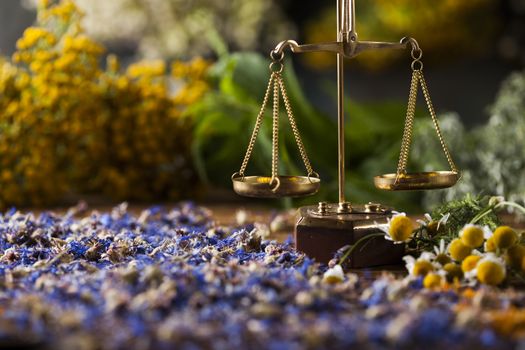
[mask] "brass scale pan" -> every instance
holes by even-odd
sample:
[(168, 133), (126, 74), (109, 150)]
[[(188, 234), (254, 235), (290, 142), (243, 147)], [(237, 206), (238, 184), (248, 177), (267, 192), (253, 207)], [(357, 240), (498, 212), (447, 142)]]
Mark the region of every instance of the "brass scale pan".
[(377, 176), (374, 177), (374, 184), (378, 189), (392, 191), (398, 191), (407, 190), (405, 191), (417, 190), (438, 189), (447, 188), (455, 185), (460, 178), (460, 173), (453, 171), (433, 171), (431, 172), (424, 172), (401, 174), (399, 175), (395, 173), (386, 174)]
[(318, 177), (298, 176), (277, 176), (274, 181), (275, 185), (271, 183), (271, 177), (261, 176), (242, 176), (237, 174), (232, 177), (233, 186), (234, 190), (237, 194), (249, 197), (266, 198), (297, 197), (306, 196), (314, 194), (317, 192), (320, 186), (320, 180)]

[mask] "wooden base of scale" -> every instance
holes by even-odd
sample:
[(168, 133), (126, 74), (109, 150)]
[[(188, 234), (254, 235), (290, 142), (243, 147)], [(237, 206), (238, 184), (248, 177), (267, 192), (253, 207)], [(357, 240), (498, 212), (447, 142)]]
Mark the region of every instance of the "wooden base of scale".
[[(337, 250), (347, 245), (352, 245), (364, 236), (380, 232), (377, 225), (386, 223), (388, 217), (392, 214), (390, 210), (379, 205), (370, 203), (363, 206), (356, 206), (346, 208), (346, 212), (341, 213), (338, 204), (330, 204), (320, 203), (318, 207), (312, 206), (300, 207), (298, 220), (295, 231), (295, 240), (296, 248), (319, 262), (326, 263), (331, 260)], [(366, 241), (351, 254), (347, 261), (350, 268), (361, 268), (388, 265), (396, 265), (401, 263), (404, 255), (404, 245), (390, 242), (381, 237), (375, 237)]]

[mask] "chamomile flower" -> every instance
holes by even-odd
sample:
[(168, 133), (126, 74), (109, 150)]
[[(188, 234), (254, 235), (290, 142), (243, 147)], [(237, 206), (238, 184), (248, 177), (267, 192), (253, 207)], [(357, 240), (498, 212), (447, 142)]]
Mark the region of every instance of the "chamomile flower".
[(378, 226), (381, 231), (385, 232), (385, 239), (394, 242), (395, 244), (399, 244), (410, 241), (412, 237), (414, 228), (413, 223), (411, 219), (407, 217), (405, 213), (395, 213), (392, 218), (387, 218), (387, 224), (379, 225)]
[(489, 238), (493, 234), (487, 226), (482, 226), (470, 224), (466, 224), (460, 232), (459, 235), (463, 244), (471, 248), (477, 248), (483, 245), (485, 239)]
[(505, 260), (508, 265), (515, 269), (516, 269), (520, 270), (522, 261), (525, 256), (525, 246), (521, 245), (522, 244), (518, 244), (513, 246), (508, 249), (505, 255)]
[(443, 282), (443, 278), (440, 274), (433, 272), (431, 272), (427, 274), (423, 280), (423, 286), (428, 289), (433, 289), (437, 288), (441, 286)]
[(445, 226), (450, 216), (450, 213), (444, 214), (442, 214), (441, 218), (437, 221), (432, 218), (430, 214), (426, 213), (424, 216), (426, 220), (418, 220), (417, 222), (426, 230), (428, 234), (433, 235), (434, 235), (440, 232)]
[(435, 267), (431, 261), (434, 254), (427, 252), (425, 252), (417, 259), (411, 256), (407, 256), (403, 257), (405, 264), (406, 268), (411, 276), (424, 276), (431, 272), (435, 271)]
[(451, 257), (456, 261), (461, 261), (471, 254), (472, 250), (472, 248), (468, 246), (465, 245), (460, 238), (459, 238), (452, 240), (448, 247), (448, 251)]
[(490, 237), (485, 241), (484, 246), (484, 251), (487, 252), (495, 252), (496, 250), (496, 248), (493, 237)]
[(323, 281), (324, 283), (333, 284), (339, 283), (344, 281), (345, 277), (342, 267), (338, 264), (331, 268), (326, 271), (323, 276)]
[(518, 234), (511, 227), (507, 226), (501, 226), (496, 229), (492, 237), (496, 248), (503, 249), (507, 249), (517, 243), (518, 239)]
[(464, 259), (461, 264), (461, 268), (462, 270), (465, 274), (475, 269), (478, 263), (482, 258), (481, 256), (477, 255), (470, 255)]
[(458, 280), (462, 279), (464, 275), (461, 266), (455, 263), (450, 263), (444, 265), (443, 270), (445, 272), (445, 276), (448, 282), (452, 282), (457, 279)]
[(506, 271), (504, 261), (493, 254), (489, 253), (482, 259), (478, 263), (476, 269), (476, 276), (479, 281), (484, 284), (493, 285), (498, 285), (503, 282), (506, 276)]
[(451, 258), (447, 255), (444, 239), (441, 239), (439, 245), (440, 246), (434, 246), (434, 250), (435, 254), (434, 260), (438, 263), (443, 266), (451, 262)]

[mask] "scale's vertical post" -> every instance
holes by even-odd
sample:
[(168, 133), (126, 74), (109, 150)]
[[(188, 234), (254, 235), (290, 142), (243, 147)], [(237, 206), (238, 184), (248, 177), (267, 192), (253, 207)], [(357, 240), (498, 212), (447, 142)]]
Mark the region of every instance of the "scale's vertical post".
[[(346, 202), (345, 193), (345, 135), (344, 96), (344, 53), (337, 53), (337, 76), (338, 98), (338, 166), (339, 203), (338, 212), (345, 213), (351, 210), (350, 204)], [(345, 44), (349, 42), (350, 35), (353, 38), (355, 16), (354, 5), (354, 0), (338, 0), (337, 5), (337, 41)]]

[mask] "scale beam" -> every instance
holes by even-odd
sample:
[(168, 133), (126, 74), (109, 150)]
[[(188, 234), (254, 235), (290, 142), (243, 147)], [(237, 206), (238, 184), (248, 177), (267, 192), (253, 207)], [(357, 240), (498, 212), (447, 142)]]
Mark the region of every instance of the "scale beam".
[(397, 42), (358, 41), (342, 42), (338, 41), (332, 42), (327, 42), (311, 44), (299, 44), (294, 40), (286, 40), (281, 42), (272, 50), (272, 54), (275, 57), (281, 57), (286, 49), (289, 48), (292, 53), (302, 53), (325, 52), (329, 52), (343, 55), (346, 58), (353, 58), (363, 52), (372, 50), (391, 49), (405, 49), (411, 43), (410, 38), (406, 37)]

